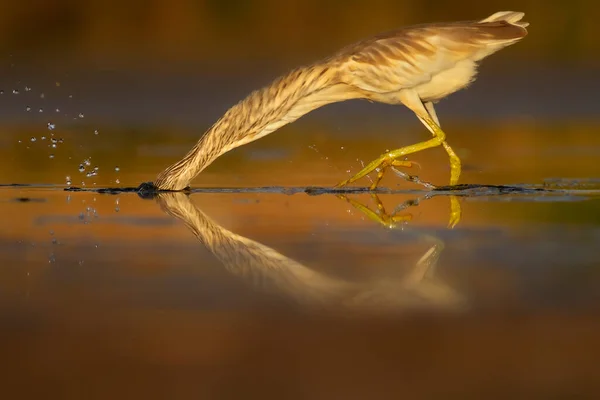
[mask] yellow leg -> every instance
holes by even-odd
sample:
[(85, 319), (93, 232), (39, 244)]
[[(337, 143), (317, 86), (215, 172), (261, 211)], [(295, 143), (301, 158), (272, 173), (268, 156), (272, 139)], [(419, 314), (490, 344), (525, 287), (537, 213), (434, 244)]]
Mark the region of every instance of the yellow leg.
[[(405, 167), (409, 168), (413, 166), (413, 162), (410, 161), (392, 160), (390, 166), (397, 167)], [(375, 180), (372, 184), (370, 188), (375, 189), (376, 188), (383, 177), (385, 172), (385, 168), (380, 168), (378, 169), (377, 170), (377, 176)]]
[(378, 174), (377, 178), (370, 187), (371, 190), (375, 189), (383, 177), (386, 169), (391, 166), (405, 166), (406, 161), (401, 161), (396, 159), (417, 152), (442, 145), (449, 156), (451, 169), (450, 185), (457, 185), (461, 172), (461, 162), (457, 155), (445, 140), (446, 136), (439, 126), (430, 118), (421, 118), (425, 124), (426, 123), (434, 135), (433, 139), (387, 152), (367, 165), (360, 171), (352, 177), (336, 185), (336, 187), (342, 187), (348, 184), (353, 183), (377, 169)]
[[(433, 102), (428, 102), (422, 103), (423, 106), (426, 112), (431, 118), (433, 123), (427, 121), (427, 118), (424, 118), (425, 114), (420, 106), (420, 102), (410, 96), (403, 98), (407, 101), (407, 105), (414, 111), (419, 119), (435, 137), (437, 128), (441, 131), (441, 127)], [(461, 171), (461, 161), (453, 150), (445, 140), (441, 143), (450, 158), (451, 170), (450, 185), (454, 185), (457, 184)]]
[(375, 189), (383, 177), (386, 169), (391, 166), (397, 166), (407, 162), (398, 160), (398, 158), (427, 149), (442, 145), (448, 154), (450, 159), (451, 170), (450, 185), (455, 185), (458, 181), (461, 171), (461, 164), (460, 160), (449, 145), (445, 141), (446, 135), (438, 125), (429, 117), (420, 118), (425, 122), (435, 137), (426, 141), (387, 152), (367, 165), (360, 171), (352, 177), (336, 185), (336, 187), (342, 187), (348, 184), (353, 183), (377, 169), (378, 174), (377, 178), (369, 189)]
[(451, 170), (450, 185), (457, 185), (461, 172), (461, 163), (460, 159), (453, 150), (448, 143), (444, 141), (442, 145), (446, 151), (449, 157)]

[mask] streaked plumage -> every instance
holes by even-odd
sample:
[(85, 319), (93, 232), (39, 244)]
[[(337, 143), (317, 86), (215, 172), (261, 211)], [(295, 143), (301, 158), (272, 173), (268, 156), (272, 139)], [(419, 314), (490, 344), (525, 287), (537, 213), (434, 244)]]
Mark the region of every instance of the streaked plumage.
[(353, 99), (365, 99), (390, 104), (403, 104), (412, 110), (435, 137), (424, 142), (385, 153), (347, 181), (342, 182), (338, 186), (353, 182), (373, 171), (378, 171), (378, 177), (371, 187), (376, 187), (388, 166), (410, 166), (410, 161), (400, 161), (407, 155), (424, 149), (442, 145), (449, 155), (452, 169), (450, 183), (457, 183), (460, 172), (460, 161), (446, 141), (434, 108), (433, 104), (448, 95), (467, 86), (474, 79), (478, 62), (493, 53), (522, 39), (527, 33), (527, 23), (520, 21), (525, 14), (517, 12), (499, 12), (481, 21), (473, 21), (417, 25), (378, 35), (346, 47), (332, 56), (308, 66), (298, 68), (275, 80), (271, 85), (251, 93), (248, 97), (232, 107), (208, 130), (190, 152), (180, 161), (165, 169), (152, 184), (159, 190), (180, 190), (185, 188), (198, 174), (218, 157), (230, 150), (258, 139), (326, 104)]

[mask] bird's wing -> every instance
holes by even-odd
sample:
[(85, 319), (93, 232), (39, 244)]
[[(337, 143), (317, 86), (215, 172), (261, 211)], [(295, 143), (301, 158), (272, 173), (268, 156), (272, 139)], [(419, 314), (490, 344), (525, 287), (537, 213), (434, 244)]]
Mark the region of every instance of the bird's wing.
[(470, 21), (444, 24), (433, 24), (411, 27), (379, 35), (344, 49), (339, 54), (351, 75), (351, 83), (360, 89), (380, 93), (395, 91), (404, 88), (410, 88), (428, 82), (438, 73), (451, 68), (459, 62), (466, 59), (477, 61), (496, 50), (523, 37), (523, 28), (511, 24), (505, 21), (485, 22)]

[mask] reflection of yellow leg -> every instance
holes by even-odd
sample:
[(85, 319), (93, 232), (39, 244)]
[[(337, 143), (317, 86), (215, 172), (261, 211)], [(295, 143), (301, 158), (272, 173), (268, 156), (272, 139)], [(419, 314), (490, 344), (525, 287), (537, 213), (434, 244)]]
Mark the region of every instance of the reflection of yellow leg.
[(374, 212), (368, 207), (358, 202), (343, 195), (338, 195), (339, 199), (345, 200), (368, 217), (368, 218), (389, 228), (395, 228), (398, 223), (412, 221), (412, 214), (400, 215), (393, 214), (389, 215), (386, 211), (382, 202), (376, 194), (372, 194), (371, 196), (376, 204), (378, 212)]
[(378, 176), (369, 189), (375, 189), (383, 176), (386, 169), (391, 166), (400, 166), (407, 161), (400, 161), (398, 158), (427, 149), (442, 145), (446, 151), (450, 159), (451, 172), (450, 185), (455, 185), (458, 181), (461, 171), (461, 163), (459, 158), (445, 140), (446, 136), (440, 127), (429, 117), (419, 117), (428, 127), (435, 137), (423, 142), (387, 152), (367, 165), (360, 171), (352, 177), (336, 185), (336, 187), (341, 187), (354, 182), (377, 169)]
[[(351, 199), (344, 195), (337, 195), (338, 198), (345, 200), (373, 221), (379, 223), (388, 228), (395, 228), (398, 223), (408, 222), (412, 220), (412, 214), (397, 215), (397, 213), (411, 206), (415, 206), (420, 203), (420, 199), (405, 202), (397, 208), (391, 215), (387, 213), (383, 204), (379, 198), (374, 192), (371, 196), (377, 207), (377, 212), (375, 212), (368, 207), (355, 200)], [(450, 204), (450, 215), (448, 225), (451, 230), (457, 225), (461, 218), (462, 214), (461, 206), (458, 197), (453, 195), (449, 196)], [(422, 198), (423, 199), (429, 198), (427, 196)]]
[(452, 229), (459, 222), (461, 218), (462, 213), (461, 206), (460, 204), (457, 196), (450, 196), (450, 217), (448, 226)]

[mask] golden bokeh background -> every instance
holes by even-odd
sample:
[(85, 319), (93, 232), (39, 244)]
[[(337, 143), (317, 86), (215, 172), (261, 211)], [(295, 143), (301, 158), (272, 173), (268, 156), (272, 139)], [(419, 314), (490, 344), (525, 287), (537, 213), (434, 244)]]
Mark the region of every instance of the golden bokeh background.
[[(599, 89), (596, 71), (600, 68), (600, 44), (596, 18), (600, 7), (594, 1), (492, 0), (486, 2), (426, 0), (289, 0), (238, 0), (110, 1), (39, 0), (24, 2), (2, 1), (0, 20), (0, 90), (0, 119), (5, 132), (0, 142), (10, 155), (1, 159), (0, 181), (61, 183), (66, 175), (77, 175), (77, 165), (88, 155), (106, 165), (120, 165), (143, 176), (130, 176), (130, 185), (153, 177), (162, 168), (186, 152), (199, 135), (237, 101), (290, 68), (312, 62), (366, 36), (407, 25), (431, 22), (482, 19), (499, 10), (522, 10), (530, 26), (526, 39), (483, 62), (481, 73), (474, 85), (442, 102), (437, 109), (454, 145), (468, 163), (470, 155), (484, 155), (490, 145), (504, 155), (506, 150), (531, 153), (528, 160), (541, 158), (539, 148), (550, 145), (560, 148), (567, 137), (572, 145), (582, 147), (595, 143), (598, 120), (594, 99)], [(347, 101), (352, 104), (331, 105), (316, 111), (276, 133), (221, 157), (199, 181), (204, 182), (214, 170), (225, 174), (258, 172), (260, 163), (243, 155), (264, 149), (282, 149), (286, 163), (293, 157), (303, 168), (279, 166), (281, 176), (268, 179), (273, 184), (329, 184), (333, 178), (327, 174), (317, 183), (314, 171), (332, 171), (323, 158), (340, 167), (333, 180), (356, 166), (356, 160), (375, 157), (385, 148), (423, 140), (424, 129), (409, 111), (404, 108)], [(27, 141), (44, 133), (48, 122), (57, 123), (55, 134), (66, 141), (57, 151)], [(595, 174), (591, 158), (565, 167), (559, 158), (544, 159), (543, 165)], [(537, 167), (533, 182), (554, 173)], [(308, 148), (317, 143), (321, 155)], [(16, 88), (22, 91), (17, 97), (10, 92)], [(272, 163), (263, 163), (265, 169), (272, 169)], [(291, 177), (300, 170), (299, 181)]]
[[(600, 329), (598, 313), (598, 201), (562, 196), (562, 200), (497, 196), (461, 200), (463, 216), (455, 231), (446, 230), (450, 208), (448, 198), (439, 195), (401, 212), (414, 214), (410, 224), (388, 231), (337, 197), (256, 193), (197, 193), (191, 196), (198, 208), (236, 235), (253, 240), (321, 273), (367, 281), (387, 270), (406, 274), (427, 249), (407, 236), (412, 232), (435, 234), (445, 243), (434, 275), (469, 299), (475, 311), (454, 317), (441, 311), (416, 315), (402, 310), (388, 318), (350, 318), (345, 314), (323, 314), (289, 304), (287, 297), (261, 293), (247, 282), (264, 282), (251, 274), (241, 280), (181, 222), (166, 215), (154, 201), (140, 199), (135, 193), (106, 194), (60, 190), (66, 185), (89, 188), (136, 187), (185, 154), (206, 128), (248, 93), (295, 66), (310, 63), (366, 36), (411, 24), (482, 19), (499, 10), (523, 11), (530, 25), (528, 38), (485, 61), (478, 82), (439, 105), (438, 113), (450, 142), (463, 161), (462, 183), (540, 185), (552, 178), (597, 183), (600, 174), (597, 94), (600, 90), (600, 3), (589, 0), (320, 0), (87, 0), (0, 0), (0, 181), (0, 199), (0, 351), (4, 356), (0, 385), (9, 398), (253, 398), (357, 398), (483, 398), (514, 398), (512, 391), (554, 399), (598, 391), (597, 357), (593, 351)], [(194, 180), (192, 187), (332, 186), (385, 150), (425, 140), (430, 134), (407, 108), (356, 101), (327, 106), (264, 138), (223, 155)], [(408, 171), (439, 185), (448, 181), (448, 159), (440, 148), (413, 155), (422, 168)], [(381, 196), (388, 213), (412, 198), (412, 194)], [(392, 173), (382, 183), (393, 189), (414, 189)], [(371, 196), (355, 196), (375, 210)], [(98, 176), (85, 175), (98, 166)]]
[(410, 24), (443, 21), (481, 19), (499, 10), (523, 11), (531, 25), (530, 36), (506, 55), (514, 62), (548, 62), (566, 64), (597, 64), (600, 45), (598, 39), (597, 16), (600, 11), (599, 3), (589, 0), (532, 0), (508, 1), (492, 0), (483, 2), (428, 0), (286, 0), (180, 0), (168, 1), (40, 0), (17, 2), (4, 0), (0, 17), (0, 52), (29, 57), (43, 63), (83, 62), (104, 65), (144, 65), (162, 68), (183, 65), (238, 69), (256, 65), (279, 63), (289, 65), (325, 56), (336, 49), (368, 35)]

